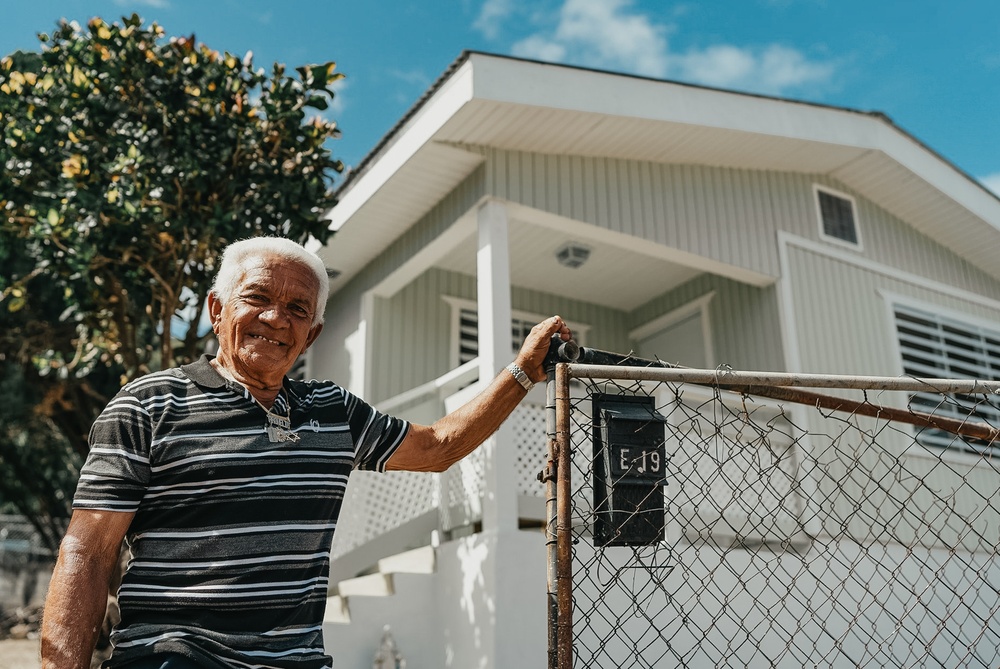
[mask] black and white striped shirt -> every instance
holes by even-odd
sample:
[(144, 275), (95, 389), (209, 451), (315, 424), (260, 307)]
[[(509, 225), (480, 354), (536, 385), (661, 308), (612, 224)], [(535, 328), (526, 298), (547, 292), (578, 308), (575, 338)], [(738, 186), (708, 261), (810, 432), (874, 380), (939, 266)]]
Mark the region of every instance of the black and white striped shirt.
[(100, 415), (90, 434), (91, 449), (74, 498), (74, 508), (136, 512), (127, 537), (131, 558), (119, 592), (122, 621), (113, 634), (112, 668), (149, 653), (178, 652), (210, 667), (275, 667), (300, 669), (332, 666), (324, 651), (321, 626), (328, 587), (329, 553), (349, 474), (353, 468), (381, 471), (406, 434), (409, 423), (380, 413), (333, 382), (286, 382), (272, 410), (283, 415), (291, 404), (291, 426), (301, 440), (271, 443), (266, 434), (266, 414), (242, 386), (223, 379), (204, 358), (190, 365), (145, 376), (125, 386)]

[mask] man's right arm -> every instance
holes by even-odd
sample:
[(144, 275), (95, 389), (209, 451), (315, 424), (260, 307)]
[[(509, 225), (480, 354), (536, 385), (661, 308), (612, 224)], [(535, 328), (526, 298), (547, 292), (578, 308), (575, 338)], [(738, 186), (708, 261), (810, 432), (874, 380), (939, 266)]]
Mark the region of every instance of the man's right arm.
[(119, 558), (121, 544), (132, 520), (133, 513), (78, 509), (73, 514), (65, 537), (62, 543), (45, 602), (41, 642), (42, 669), (88, 669), (100, 629), (105, 616), (110, 581)]

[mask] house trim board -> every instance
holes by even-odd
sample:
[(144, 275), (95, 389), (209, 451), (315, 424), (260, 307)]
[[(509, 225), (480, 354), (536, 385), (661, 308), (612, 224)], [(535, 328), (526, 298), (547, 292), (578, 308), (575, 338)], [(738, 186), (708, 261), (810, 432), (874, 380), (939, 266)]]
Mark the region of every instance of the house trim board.
[(340, 202), (329, 213), (330, 229), (336, 232), (342, 227), (384, 186), (393, 178), (421, 147), (433, 140), (436, 133), (474, 97), (472, 63), (466, 62), (453, 74), (446, 81), (394, 137), (378, 159), (371, 161), (369, 168), (341, 197)]

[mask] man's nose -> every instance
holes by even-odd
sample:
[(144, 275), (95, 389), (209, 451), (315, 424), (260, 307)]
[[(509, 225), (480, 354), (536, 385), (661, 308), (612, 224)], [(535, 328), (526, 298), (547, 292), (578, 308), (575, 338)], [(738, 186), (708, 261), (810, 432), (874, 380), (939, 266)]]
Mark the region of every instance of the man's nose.
[(290, 322), (289, 311), (280, 305), (270, 305), (259, 313), (259, 319), (275, 328), (287, 327)]

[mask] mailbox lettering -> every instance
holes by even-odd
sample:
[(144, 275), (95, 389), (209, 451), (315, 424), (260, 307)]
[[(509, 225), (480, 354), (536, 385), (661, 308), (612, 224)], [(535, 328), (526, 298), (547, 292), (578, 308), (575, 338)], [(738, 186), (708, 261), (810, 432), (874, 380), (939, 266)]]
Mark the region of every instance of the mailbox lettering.
[(663, 457), (659, 449), (653, 450), (648, 450), (644, 448), (615, 446), (618, 452), (617, 461), (612, 469), (612, 473), (618, 476), (631, 475), (657, 476), (663, 474)]

